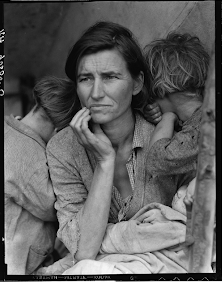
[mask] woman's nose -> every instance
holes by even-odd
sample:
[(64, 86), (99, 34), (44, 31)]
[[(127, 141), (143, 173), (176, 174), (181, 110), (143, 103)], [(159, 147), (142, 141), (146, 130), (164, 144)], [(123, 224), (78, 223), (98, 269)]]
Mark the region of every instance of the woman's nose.
[(93, 86), (91, 90), (91, 97), (94, 99), (99, 99), (105, 96), (103, 86), (102, 81), (98, 80), (95, 80)]

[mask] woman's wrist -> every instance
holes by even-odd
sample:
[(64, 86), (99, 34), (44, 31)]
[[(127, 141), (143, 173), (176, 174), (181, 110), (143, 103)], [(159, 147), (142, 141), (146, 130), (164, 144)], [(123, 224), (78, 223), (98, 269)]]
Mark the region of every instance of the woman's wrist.
[(115, 161), (116, 155), (115, 153), (107, 157), (105, 158), (107, 159), (100, 160), (97, 162), (101, 167), (107, 169), (105, 168), (109, 168), (109, 169), (115, 166)]

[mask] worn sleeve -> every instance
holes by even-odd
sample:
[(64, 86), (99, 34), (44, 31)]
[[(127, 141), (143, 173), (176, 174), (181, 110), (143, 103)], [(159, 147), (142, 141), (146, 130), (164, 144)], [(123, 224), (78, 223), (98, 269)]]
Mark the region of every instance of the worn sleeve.
[[(44, 164), (44, 166), (37, 168), (29, 180), (27, 186), (25, 190), (24, 195), (22, 206), (35, 216), (39, 218), (44, 221), (57, 221), (56, 212), (54, 207), (55, 201), (55, 195), (53, 189), (51, 180), (49, 174), (48, 166)], [(22, 201), (19, 198), (18, 201)]]
[(51, 222), (44, 222), (38, 218), (34, 216), (20, 205), (17, 204), (11, 196), (5, 194), (5, 259), (7, 266), (7, 273), (10, 274), (23, 275), (32, 273), (44, 260), (48, 254), (52, 252), (55, 240), (56, 232), (55, 225)]
[(67, 159), (64, 154), (63, 157), (59, 156), (59, 151), (52, 147), (47, 149), (47, 154), (51, 177), (54, 189), (57, 199), (55, 205), (57, 211), (57, 215), (59, 223), (59, 229), (57, 233), (58, 238), (62, 241), (73, 256), (74, 256), (77, 251), (78, 247), (78, 243), (80, 236), (79, 226), (78, 224), (81, 211), (87, 197), (87, 191), (82, 181), (78, 171), (73, 161), (72, 168), (67, 163)]
[[(10, 177), (11, 171), (9, 173), (7, 169), (7, 178), (5, 182), (5, 193), (8, 197), (12, 198), (15, 203), (23, 208), (23, 209), (28, 211), (29, 213), (43, 221), (57, 221), (56, 215), (56, 211), (54, 207), (55, 200), (55, 196), (52, 185), (51, 179), (50, 179), (48, 167), (46, 163), (40, 162), (42, 163), (37, 163), (32, 167), (30, 175), (28, 173), (24, 176), (26, 177), (25, 186), (18, 185), (18, 181), (16, 178)], [(19, 173), (23, 173), (20, 170)]]
[(172, 139), (166, 138), (161, 139), (154, 143), (150, 150), (148, 155), (147, 162), (148, 168), (151, 173), (161, 175), (181, 174), (196, 170), (197, 158), (199, 149), (198, 147), (199, 133), (199, 128), (189, 127), (183, 129), (175, 134)]

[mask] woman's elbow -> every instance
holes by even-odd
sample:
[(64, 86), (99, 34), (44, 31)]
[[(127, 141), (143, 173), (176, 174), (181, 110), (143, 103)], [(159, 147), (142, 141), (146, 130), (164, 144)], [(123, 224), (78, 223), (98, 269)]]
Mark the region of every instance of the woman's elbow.
[(97, 255), (97, 253), (92, 251), (84, 250), (80, 251), (77, 251), (77, 252), (74, 257), (77, 261), (82, 261), (80, 260), (88, 259), (95, 260), (95, 259)]

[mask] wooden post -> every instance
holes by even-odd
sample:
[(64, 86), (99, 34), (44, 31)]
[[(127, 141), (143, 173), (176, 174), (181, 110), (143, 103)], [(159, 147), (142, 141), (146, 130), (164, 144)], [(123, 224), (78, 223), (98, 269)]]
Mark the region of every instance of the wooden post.
[(213, 52), (205, 89), (205, 95), (203, 105), (203, 112), (201, 128), (200, 145), (200, 150), (198, 158), (197, 177), (194, 201), (192, 208), (191, 230), (186, 230), (192, 234), (194, 242), (190, 247), (189, 266), (188, 273), (208, 273), (211, 268), (211, 264), (213, 244), (214, 229), (215, 217), (216, 195), (215, 172), (215, 55)]

